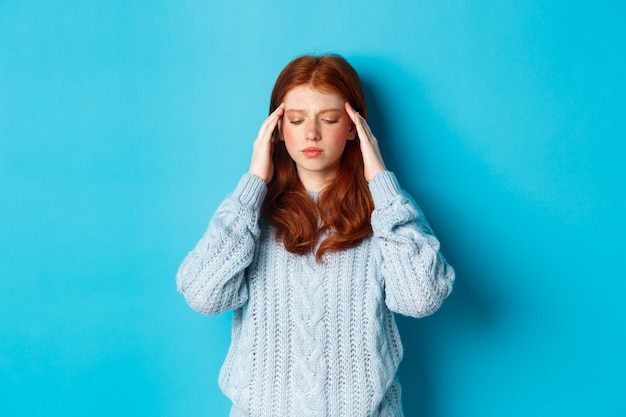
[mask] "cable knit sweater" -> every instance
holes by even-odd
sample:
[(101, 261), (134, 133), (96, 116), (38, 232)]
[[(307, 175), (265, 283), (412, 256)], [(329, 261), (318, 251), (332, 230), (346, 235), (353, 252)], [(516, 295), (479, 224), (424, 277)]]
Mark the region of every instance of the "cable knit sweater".
[(399, 385), (395, 376), (403, 352), (393, 313), (419, 317), (433, 313), (452, 289), (455, 274), (439, 252), (439, 245), (421, 212), (401, 190), (394, 175), (386, 171), (375, 176), (369, 186), (375, 205), (371, 220), (373, 235), (353, 248), (326, 256), (323, 263), (315, 262), (314, 254), (298, 255), (287, 252), (260, 217), (260, 207), (266, 192), (265, 182), (250, 174), (245, 174), (234, 191), (218, 208), (204, 235), (180, 266), (177, 276), (177, 286), (193, 309), (205, 314), (215, 314), (234, 309), (231, 345), (219, 377), (220, 388), (233, 402), (230, 416), (263, 417), (277, 416), (284, 417), (373, 417), (402, 416)]

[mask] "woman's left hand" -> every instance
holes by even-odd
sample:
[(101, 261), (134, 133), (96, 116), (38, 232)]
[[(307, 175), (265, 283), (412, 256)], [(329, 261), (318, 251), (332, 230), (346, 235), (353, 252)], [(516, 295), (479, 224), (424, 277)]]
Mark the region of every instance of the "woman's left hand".
[(378, 144), (376, 137), (372, 133), (367, 121), (346, 102), (345, 105), (346, 112), (356, 127), (359, 139), (360, 139), (360, 146), (363, 157), (364, 165), (364, 174), (367, 181), (370, 182), (376, 174), (386, 170)]

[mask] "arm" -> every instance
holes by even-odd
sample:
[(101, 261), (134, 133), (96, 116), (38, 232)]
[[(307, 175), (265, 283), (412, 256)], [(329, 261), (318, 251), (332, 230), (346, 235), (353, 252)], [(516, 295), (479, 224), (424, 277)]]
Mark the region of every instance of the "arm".
[(346, 102), (346, 111), (356, 127), (364, 163), (364, 176), (369, 183), (375, 207), (371, 220), (375, 241), (379, 254), (387, 307), (394, 312), (415, 317), (422, 317), (433, 313), (450, 292), (455, 278), (454, 271), (446, 262), (439, 250), (440, 245), (418, 207), (402, 193), (394, 175), (386, 170), (376, 138), (371, 131), (365, 119)]
[(184, 295), (188, 303), (194, 310), (206, 314), (216, 314), (239, 307), (247, 301), (248, 293), (244, 278), (245, 269), (253, 259), (256, 243), (260, 234), (258, 223), (260, 208), (266, 190), (265, 183), (255, 175), (247, 174), (242, 177), (234, 192), (219, 206), (206, 231), (195, 247), (185, 258), (179, 268), (176, 278), (178, 291)]
[(222, 203), (213, 217), (205, 234), (183, 261), (176, 276), (177, 288), (185, 297), (188, 303), (193, 309), (206, 314), (216, 314), (242, 306), (248, 300), (248, 293), (244, 278), (245, 270), (252, 262), (260, 233), (259, 224), (260, 208), (266, 192), (266, 183), (270, 181), (273, 174), (272, 151), (272, 134), (283, 113), (284, 107), (282, 103), (263, 123), (254, 144), (249, 172), (243, 176), (233, 194)]
[(381, 259), (381, 271), (385, 288), (385, 300), (389, 309), (398, 313), (415, 317), (427, 316), (437, 310), (452, 289), (455, 276), (453, 269), (448, 265), (440, 251), (440, 245), (418, 207), (401, 191), (394, 175), (387, 170), (376, 175), (369, 184), (376, 208), (372, 214), (372, 223), (375, 243)]

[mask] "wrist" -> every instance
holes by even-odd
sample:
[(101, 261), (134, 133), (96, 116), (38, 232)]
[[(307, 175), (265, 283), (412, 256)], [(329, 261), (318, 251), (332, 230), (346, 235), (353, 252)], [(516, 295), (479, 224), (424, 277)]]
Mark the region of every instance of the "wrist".
[(268, 173), (267, 170), (258, 169), (258, 168), (253, 165), (251, 165), (248, 171), (248, 173), (257, 177), (267, 184), (269, 183), (272, 177), (273, 172)]
[(372, 181), (374, 177), (375, 177), (382, 172), (386, 171), (386, 168), (383, 162), (372, 167), (368, 167), (368, 169), (366, 169), (366, 179), (368, 183)]

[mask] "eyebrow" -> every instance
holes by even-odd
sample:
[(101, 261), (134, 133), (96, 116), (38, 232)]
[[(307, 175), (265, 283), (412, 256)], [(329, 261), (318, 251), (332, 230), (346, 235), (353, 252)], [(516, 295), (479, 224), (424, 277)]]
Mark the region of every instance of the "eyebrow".
[[(321, 110), (318, 114), (321, 114), (331, 112), (342, 112), (342, 109), (336, 108), (328, 108), (330, 109), (325, 109)], [(295, 113), (306, 114), (307, 112), (306, 110), (294, 109), (288, 109), (290, 110), (285, 110), (285, 114), (290, 113)]]

